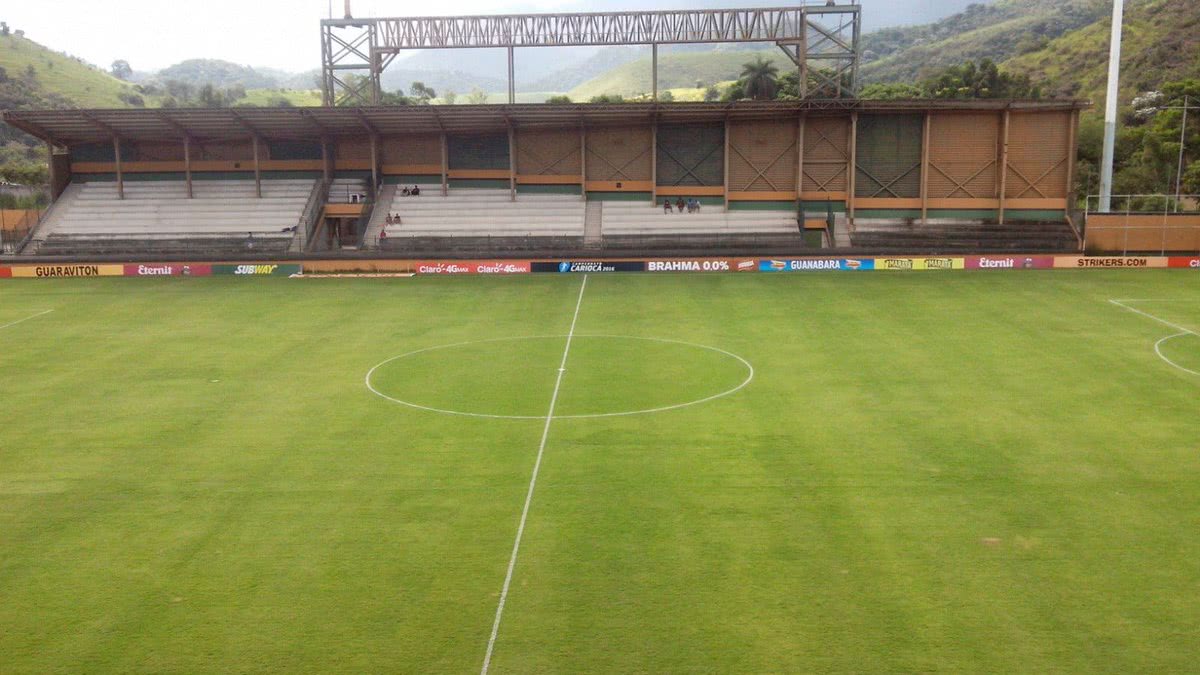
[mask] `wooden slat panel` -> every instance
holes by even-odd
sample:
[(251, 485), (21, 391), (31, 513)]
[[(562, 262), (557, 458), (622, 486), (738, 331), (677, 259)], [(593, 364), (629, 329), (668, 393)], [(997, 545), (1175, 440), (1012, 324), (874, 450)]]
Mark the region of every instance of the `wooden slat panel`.
[(517, 170), (519, 175), (575, 175), (581, 170), (579, 134), (577, 129), (518, 129), (516, 133), (517, 137)]
[(441, 168), (440, 164), (384, 164), (382, 170), (385, 175), (409, 175), (432, 176), (440, 176), (441, 172)]
[(582, 176), (578, 175), (517, 175), (517, 184), (536, 185), (579, 185), (582, 181)]
[[(389, 136), (381, 138), (380, 147), (381, 160), (384, 165), (424, 165), (436, 167), (431, 171), (422, 173), (441, 174), (441, 151), (440, 136), (436, 134), (421, 134), (419, 135)], [(363, 157), (369, 158), (369, 148)]]
[(930, 199), (928, 203), (928, 208), (933, 209), (976, 210), (994, 210), (999, 208), (1000, 202), (998, 198), (981, 199), (961, 198), (944, 198), (940, 199)]
[(1009, 160), (1006, 196), (1013, 199), (1026, 198), (1066, 198), (1068, 193), (1067, 178), (1069, 171), (1069, 144), (1071, 113), (1067, 112), (1012, 112), (1010, 125)]
[(803, 167), (804, 175), (802, 193), (842, 193), (844, 198), (849, 184), (847, 172), (849, 145), (850, 119), (843, 117), (815, 117), (807, 120), (805, 134)]
[(998, 198), (997, 177), (999, 163), (998, 150), (1000, 127), (1000, 116), (990, 113), (955, 114), (951, 113), (932, 113), (930, 123), (931, 131), (929, 141), (930, 166), (928, 183), (930, 199)]
[(920, 198), (856, 198), (855, 205), (857, 209), (921, 209), (921, 202)]
[(796, 140), (798, 128), (794, 120), (783, 119), (775, 121), (757, 121), (731, 122), (730, 129), (729, 185), (731, 192), (752, 192), (756, 191), (779, 192), (794, 188), (796, 180)]
[(592, 181), (605, 182), (647, 181), (646, 191), (651, 190), (652, 132), (649, 126), (635, 127), (611, 127), (588, 129), (586, 138), (587, 148), (586, 172), (590, 185)]

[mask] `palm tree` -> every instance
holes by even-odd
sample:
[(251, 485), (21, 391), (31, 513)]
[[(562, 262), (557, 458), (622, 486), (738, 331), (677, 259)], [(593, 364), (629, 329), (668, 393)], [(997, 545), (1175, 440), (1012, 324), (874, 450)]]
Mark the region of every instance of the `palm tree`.
[(741, 79), (744, 84), (744, 92), (747, 97), (756, 100), (769, 100), (775, 97), (777, 90), (777, 83), (778, 69), (772, 62), (765, 60), (761, 55), (756, 57), (755, 61), (743, 64)]

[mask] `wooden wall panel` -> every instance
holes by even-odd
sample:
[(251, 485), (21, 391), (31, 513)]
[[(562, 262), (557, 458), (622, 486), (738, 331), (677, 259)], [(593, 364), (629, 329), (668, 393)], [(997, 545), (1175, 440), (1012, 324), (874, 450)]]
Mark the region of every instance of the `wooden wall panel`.
[(928, 191), (929, 199), (998, 199), (999, 146), (1001, 129), (1001, 116), (995, 113), (932, 113), (930, 121)]
[(730, 126), (729, 188), (731, 192), (795, 192), (797, 161), (797, 141), (798, 126), (796, 120), (732, 122)]
[(883, 199), (908, 199), (920, 197), (920, 173), (924, 119), (922, 115), (865, 114), (859, 116), (856, 149), (856, 165), (855, 192), (857, 197)]
[(517, 172), (523, 176), (546, 175), (550, 176), (577, 175), (581, 174), (581, 147), (578, 129), (517, 129)]
[(586, 173), (588, 181), (610, 182), (635, 181), (652, 181), (652, 129), (648, 126), (631, 127), (615, 127), (591, 128), (587, 130), (587, 146)]
[(1010, 119), (1009, 150), (1006, 196), (1013, 199), (1022, 198), (1065, 198), (1068, 194), (1067, 178), (1069, 170), (1071, 112), (1012, 112)]
[[(381, 146), (382, 164), (389, 165), (412, 166), (418, 165), (441, 166), (441, 139), (439, 134), (422, 134), (420, 135), (388, 136), (381, 139)], [(365, 157), (369, 160), (369, 145)]]
[(802, 192), (807, 193), (840, 193), (845, 194), (848, 188), (848, 175), (850, 120), (848, 117), (811, 117), (806, 122), (803, 150), (804, 154), (803, 165), (804, 178)]

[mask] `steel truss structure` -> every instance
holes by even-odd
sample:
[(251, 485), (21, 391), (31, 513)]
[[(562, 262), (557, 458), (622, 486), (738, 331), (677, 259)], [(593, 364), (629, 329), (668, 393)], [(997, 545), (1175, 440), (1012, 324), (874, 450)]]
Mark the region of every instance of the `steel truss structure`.
[(658, 100), (657, 59), (659, 45), (710, 43), (774, 43), (784, 51), (799, 71), (802, 97), (852, 98), (856, 95), (860, 57), (861, 6), (857, 4), (830, 4), (823, 0), (810, 0), (793, 7), (564, 14), (498, 15), (490, 16), (335, 19), (321, 21), (323, 101), (325, 105), (379, 105), (382, 98), (381, 75), (400, 53), (410, 50), (477, 48), (504, 48), (508, 57), (508, 103), (515, 103), (514, 49), (531, 47), (610, 46), (647, 45), (652, 47), (652, 99)]

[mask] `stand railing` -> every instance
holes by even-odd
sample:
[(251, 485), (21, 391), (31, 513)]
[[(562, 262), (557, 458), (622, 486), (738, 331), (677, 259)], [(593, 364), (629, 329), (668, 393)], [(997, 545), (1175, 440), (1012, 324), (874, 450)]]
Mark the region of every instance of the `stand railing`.
[[(323, 206), (327, 200), (331, 184), (329, 180), (322, 179), (314, 187), (297, 226), (296, 241), (300, 242), (299, 251), (308, 250), (311, 246), (313, 237), (316, 233), (317, 228), (315, 226), (322, 212)], [(292, 249), (297, 248), (293, 243)]]

